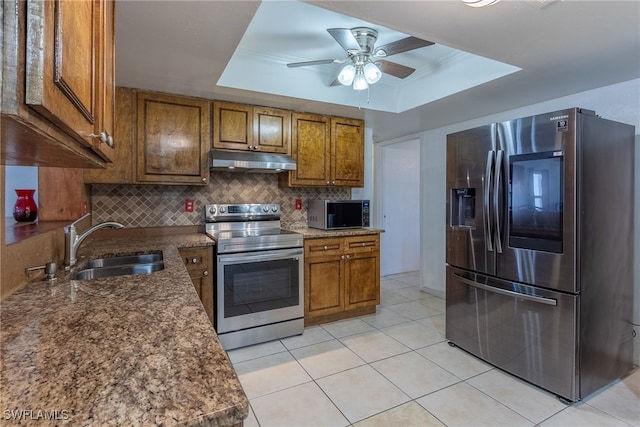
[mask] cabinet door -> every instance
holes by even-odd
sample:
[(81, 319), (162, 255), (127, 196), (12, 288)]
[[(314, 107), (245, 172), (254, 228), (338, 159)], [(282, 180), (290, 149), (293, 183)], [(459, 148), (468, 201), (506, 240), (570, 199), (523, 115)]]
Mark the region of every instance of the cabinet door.
[(349, 253), (345, 255), (345, 308), (349, 309), (380, 304), (380, 299), (379, 256), (379, 252), (364, 252), (360, 253)]
[(213, 322), (214, 293), (213, 290), (213, 277), (212, 273), (213, 265), (213, 260), (212, 249), (209, 247), (196, 247), (192, 248), (180, 248), (179, 252), (184, 262), (191, 279), (206, 312), (211, 322)]
[[(98, 11), (99, 15), (98, 40), (99, 56), (97, 61), (98, 77), (96, 84), (97, 104), (96, 103), (97, 119), (94, 125), (94, 134), (99, 136), (93, 141), (102, 156), (113, 161), (115, 156), (114, 146), (115, 142), (114, 116), (115, 112), (114, 104), (115, 98), (115, 39), (114, 24), (115, 0), (103, 0)], [(107, 142), (103, 139), (107, 137)]]
[(344, 310), (344, 298), (342, 285), (344, 262), (341, 255), (334, 255), (330, 256), (305, 258), (305, 270), (304, 274), (305, 288), (305, 318), (308, 319), (318, 316), (326, 315), (340, 312)]
[(238, 104), (222, 102), (213, 102), (213, 148), (231, 149), (238, 150), (250, 150), (253, 146), (253, 107), (249, 105)]
[(288, 173), (288, 185), (295, 186), (325, 186), (329, 184), (330, 162), (330, 119), (325, 116), (301, 113), (292, 113), (292, 156), (297, 164), (297, 169)]
[(208, 166), (207, 157), (210, 145), (210, 121), (209, 102), (205, 100), (142, 92), (138, 93), (137, 110), (138, 119), (137, 128), (137, 181), (175, 184), (205, 184), (208, 180)]
[(135, 164), (136, 140), (135, 136), (136, 132), (135, 126), (136, 106), (136, 94), (133, 89), (117, 87), (115, 93), (115, 125), (113, 135), (115, 143), (112, 163), (107, 164), (106, 169), (84, 169), (84, 183), (94, 183), (131, 184), (136, 182)]
[(25, 84), (25, 103), (83, 144), (98, 151), (99, 142), (93, 140), (92, 136), (98, 116), (96, 97), (96, 90), (100, 76), (98, 62), (100, 58), (99, 38), (101, 2), (89, 0), (75, 1), (43, 1), (29, 0), (27, 6), (27, 26)]
[(354, 187), (364, 187), (364, 126), (361, 120), (341, 118), (335, 117), (331, 119), (331, 185)]
[(286, 154), (290, 154), (291, 116), (291, 112), (289, 111), (263, 107), (253, 107), (254, 130), (253, 134), (254, 138), (253, 145), (254, 149), (260, 151), (265, 152)]

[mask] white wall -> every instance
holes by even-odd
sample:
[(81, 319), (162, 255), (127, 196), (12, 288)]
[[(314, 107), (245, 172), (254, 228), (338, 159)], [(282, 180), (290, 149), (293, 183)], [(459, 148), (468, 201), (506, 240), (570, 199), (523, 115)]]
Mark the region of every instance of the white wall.
[[(630, 124), (636, 126), (635, 179), (635, 198), (634, 313), (634, 324), (640, 325), (640, 94), (640, 79), (596, 89), (501, 113), (482, 117), (445, 127), (423, 132), (419, 136), (423, 145), (421, 152), (421, 180), (423, 184), (421, 217), (422, 259), (422, 288), (437, 295), (444, 296), (445, 288), (445, 223), (446, 135), (450, 133), (494, 122), (503, 121), (566, 108), (577, 107), (593, 110), (603, 118)], [(636, 327), (637, 336), (634, 340), (634, 362), (640, 365), (640, 327)]]

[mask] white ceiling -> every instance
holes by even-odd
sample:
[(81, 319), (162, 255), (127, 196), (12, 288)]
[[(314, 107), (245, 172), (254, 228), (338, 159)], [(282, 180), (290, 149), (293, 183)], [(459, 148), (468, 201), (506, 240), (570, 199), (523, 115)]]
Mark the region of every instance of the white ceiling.
[(374, 24), (297, 1), (265, 0), (261, 4), (218, 82), (220, 86), (249, 90), (317, 101), (396, 113), (408, 110), (519, 70), (519, 68), (437, 44), (398, 54), (384, 59), (417, 69), (414, 73), (404, 79), (386, 75), (368, 90), (358, 92), (344, 85), (329, 87), (343, 64), (329, 64), (295, 68), (287, 68), (286, 63), (314, 60), (333, 59), (343, 60), (347, 55), (343, 49), (328, 32), (327, 28), (371, 27), (378, 32), (376, 47), (409, 37), (408, 35)]
[[(267, 0), (262, 8), (260, 1), (136, 1), (118, 0), (116, 8), (116, 83), (123, 86), (305, 111), (365, 118), (376, 140), (396, 137), (640, 77), (640, 1), (502, 1), (490, 7), (479, 9), (468, 7), (457, 0), (435, 1), (282, 1)], [(345, 57), (342, 49), (325, 30), (332, 27), (349, 28), (365, 24), (380, 31), (379, 45), (410, 35), (435, 42), (436, 45), (393, 56), (389, 60), (417, 68), (416, 73), (403, 81), (387, 75), (368, 91), (358, 92), (346, 87), (327, 87), (335, 72), (335, 65), (287, 69), (286, 62)], [(247, 60), (252, 62), (262, 79), (245, 72)]]

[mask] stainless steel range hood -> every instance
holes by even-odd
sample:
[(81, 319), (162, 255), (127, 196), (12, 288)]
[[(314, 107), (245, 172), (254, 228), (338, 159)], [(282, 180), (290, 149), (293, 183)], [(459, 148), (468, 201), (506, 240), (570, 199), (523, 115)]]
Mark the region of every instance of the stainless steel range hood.
[(210, 169), (217, 171), (237, 172), (252, 173), (277, 173), (289, 170), (296, 170), (296, 165), (293, 159), (288, 155), (268, 153), (252, 152), (218, 150), (214, 149), (209, 152)]

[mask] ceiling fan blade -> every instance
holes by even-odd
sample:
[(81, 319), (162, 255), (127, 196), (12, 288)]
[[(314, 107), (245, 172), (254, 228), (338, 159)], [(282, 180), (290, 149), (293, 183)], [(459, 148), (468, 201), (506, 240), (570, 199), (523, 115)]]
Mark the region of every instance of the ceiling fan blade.
[(377, 60), (375, 63), (383, 73), (396, 77), (403, 79), (407, 77), (412, 74), (416, 69), (409, 67), (394, 62), (383, 60)]
[(327, 30), (341, 46), (345, 51), (353, 50), (358, 51), (361, 49), (356, 39), (353, 35), (350, 29), (342, 28), (329, 28)]
[(429, 41), (410, 36), (406, 38), (377, 47), (374, 54), (376, 56), (389, 56), (400, 53), (416, 49), (427, 46), (433, 45), (434, 43)]
[(300, 62), (293, 63), (289, 63), (288, 62), (287, 67), (291, 68), (315, 65), (328, 64), (337, 63), (341, 63), (345, 62), (346, 59), (325, 59), (323, 60), (319, 60)]

